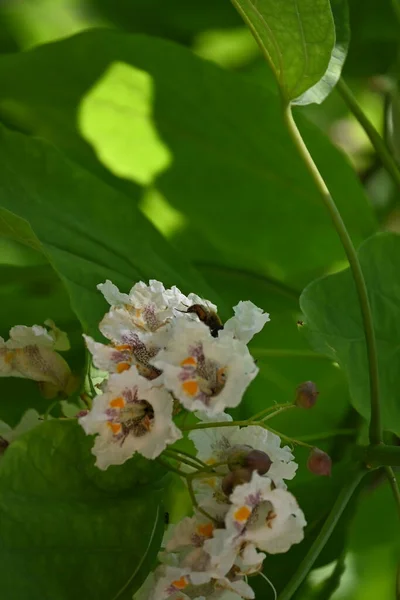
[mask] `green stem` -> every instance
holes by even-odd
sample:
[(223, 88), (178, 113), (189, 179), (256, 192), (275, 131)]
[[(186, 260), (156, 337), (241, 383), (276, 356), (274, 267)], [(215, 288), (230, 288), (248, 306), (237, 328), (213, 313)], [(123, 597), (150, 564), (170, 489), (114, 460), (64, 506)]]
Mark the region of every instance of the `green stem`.
[(241, 421), (213, 422), (199, 423), (181, 428), (182, 431), (189, 431), (201, 429), (238, 426), (247, 426), (250, 424), (255, 424), (247, 420)]
[(352, 436), (357, 434), (357, 429), (352, 429), (339, 429), (312, 435), (302, 436), (298, 439), (299, 441), (308, 442), (323, 440), (338, 436)]
[(273, 418), (279, 414), (293, 408), (298, 409), (298, 408), (295, 404), (291, 404), (286, 406), (282, 406), (279, 408), (274, 412), (270, 414), (269, 414), (261, 419), (260, 424), (262, 423), (263, 424), (268, 420)]
[(374, 468), (382, 466), (400, 466), (400, 446), (396, 446), (379, 444), (377, 445), (369, 446), (366, 450), (365, 462), (369, 467)]
[(184, 456), (179, 455), (173, 451), (169, 449), (165, 449), (163, 452), (163, 456), (167, 457), (165, 458), (170, 458), (178, 462), (185, 464), (190, 467), (196, 470), (199, 470), (200, 466), (200, 465), (195, 463), (194, 461), (190, 460)]
[(280, 410), (281, 408), (286, 407), (293, 406), (293, 404), (291, 403), (286, 403), (284, 404), (277, 404), (264, 409), (252, 416), (250, 420), (253, 422), (256, 421), (265, 415), (271, 412)]
[(392, 155), (390, 150), (382, 137), (364, 112), (350, 89), (342, 78), (337, 82), (337, 89), (347, 106), (366, 133), (381, 162), (399, 189), (400, 187), (400, 171), (398, 166)]
[(354, 280), (359, 300), (365, 336), (369, 368), (371, 415), (369, 434), (370, 442), (374, 444), (381, 442), (382, 436), (379, 397), (379, 378), (376, 343), (371, 309), (364, 277), (356, 251), (339, 211), (306, 145), (303, 140), (295, 122), (289, 105), (284, 108), (284, 119), (293, 141), (304, 163), (321, 195), (323, 202), (329, 213), (347, 256)]
[(390, 466), (386, 466), (385, 468), (385, 472), (393, 493), (398, 513), (399, 519), (400, 517), (400, 492), (397, 480), (395, 474), (394, 470)]
[(357, 471), (351, 473), (347, 483), (342, 489), (337, 498), (328, 516), (317, 537), (304, 558), (300, 563), (296, 571), (278, 598), (278, 600), (290, 600), (306, 577), (329, 539), (341, 516), (359, 483), (367, 471), (365, 468), (359, 467)]
[(155, 459), (159, 464), (160, 464), (166, 469), (178, 475), (187, 479), (188, 475), (189, 474), (185, 473), (174, 467), (167, 461), (164, 461), (159, 455), (159, 457)]
[(188, 477), (187, 481), (187, 484), (189, 495), (191, 499), (193, 505), (196, 509), (196, 510), (200, 512), (214, 523), (217, 523), (217, 520), (201, 507), (199, 505), (196, 499), (193, 487), (192, 479)]
[(186, 457), (193, 461), (198, 463), (202, 468), (208, 469), (212, 469), (213, 467), (208, 465), (202, 461), (196, 456), (193, 455), (188, 452), (184, 451), (180, 449), (170, 447), (166, 449), (171, 452), (177, 453)]

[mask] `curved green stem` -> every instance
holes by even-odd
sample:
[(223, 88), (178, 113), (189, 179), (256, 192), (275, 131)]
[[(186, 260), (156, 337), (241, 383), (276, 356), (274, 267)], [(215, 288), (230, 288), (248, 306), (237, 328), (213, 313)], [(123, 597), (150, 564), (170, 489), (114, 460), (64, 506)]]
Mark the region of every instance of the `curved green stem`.
[(338, 429), (320, 433), (318, 434), (312, 434), (298, 437), (298, 441), (309, 442), (316, 441), (320, 441), (334, 437), (341, 436), (356, 436), (358, 429), (343, 428), (345, 429)]
[[(343, 79), (341, 78), (337, 84), (337, 89), (349, 109), (366, 133), (381, 162), (400, 190), (400, 170), (389, 148), (386, 143), (362, 109), (352, 92)], [(400, 12), (400, 5), (398, 9)]]
[(373, 445), (366, 448), (365, 457), (365, 462), (369, 467), (374, 468), (382, 466), (400, 466), (400, 446), (379, 444), (377, 445)]
[(392, 490), (396, 505), (399, 518), (400, 518), (400, 492), (397, 480), (395, 474), (394, 470), (390, 466), (386, 466), (385, 468), (385, 472)]
[(322, 177), (301, 136), (293, 117), (290, 106), (286, 106), (284, 112), (284, 119), (293, 141), (304, 163), (321, 195), (323, 202), (329, 213), (346, 253), (353, 276), (359, 300), (365, 336), (369, 368), (371, 415), (369, 434), (371, 443), (380, 443), (382, 436), (379, 397), (379, 378), (376, 342), (371, 309), (364, 277), (356, 251), (340, 213)]
[(347, 483), (342, 489), (337, 498), (328, 516), (317, 537), (306, 555), (299, 565), (293, 576), (278, 598), (278, 600), (290, 600), (306, 577), (320, 554), (337, 524), (343, 512), (357, 487), (367, 470), (361, 466), (356, 471), (351, 473)]

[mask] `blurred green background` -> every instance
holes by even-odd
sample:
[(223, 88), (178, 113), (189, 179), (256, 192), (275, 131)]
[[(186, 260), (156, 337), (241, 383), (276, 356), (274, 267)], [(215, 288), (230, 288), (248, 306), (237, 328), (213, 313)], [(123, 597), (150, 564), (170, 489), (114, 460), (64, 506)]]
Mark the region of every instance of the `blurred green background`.
[[(113, 52), (114, 35), (107, 38), (108, 49), (102, 57), (102, 43), (95, 38), (88, 44), (64, 45), (51, 63), (47, 53), (0, 59), (0, 120), (8, 127), (52, 142), (68, 157), (129, 198), (183, 257), (188, 259), (204, 277), (204, 294), (213, 288), (224, 316), (236, 301), (247, 296), (272, 314), (272, 322), (253, 344), (262, 372), (250, 391), (247, 413), (257, 408), (266, 385), (271, 401), (287, 401), (299, 381), (313, 378), (322, 390), (319, 411), (296, 420), (283, 416), (277, 425), (291, 435), (313, 435), (338, 427), (362, 427), (363, 423), (350, 407), (345, 383), (338, 367), (311, 352), (297, 330), (299, 292), (313, 277), (340, 269), (346, 264), (334, 234), (324, 236), (328, 221), (302, 204), (302, 195), (313, 198), (310, 184), (283, 141), (276, 145), (274, 135), (275, 83), (251, 36), (228, 0), (2, 0), (0, 7), (0, 54), (19, 53), (94, 28), (157, 36), (178, 43), (225, 71), (204, 70), (204, 86), (196, 88), (203, 75), (202, 66), (189, 62), (181, 67), (196, 70), (193, 79), (188, 71), (186, 96), (169, 81), (168, 70), (175, 62), (174, 50), (166, 51), (166, 66), (152, 67), (152, 55), (139, 40), (132, 53), (147, 66), (157, 82), (155, 98), (152, 80), (128, 64), (128, 45)], [(400, 232), (400, 195), (365, 135), (336, 91), (320, 106), (313, 105), (296, 110), (306, 139), (327, 179), (336, 185), (354, 238), (358, 244), (378, 227), (382, 230)], [(346, 545), (337, 567), (337, 552), (310, 576), (300, 598), (332, 598), (336, 600), (388, 600), (395, 597), (395, 575), (400, 558), (400, 538), (391, 494), (384, 480), (375, 477), (362, 492), (358, 511), (347, 520)], [(350, 0), (351, 46), (343, 74), (366, 113), (397, 156), (399, 151), (397, 86), (400, 28), (389, 1)], [(73, 367), (82, 360), (81, 327), (70, 307), (65, 287), (41, 253), (16, 242), (3, 229), (0, 241), (0, 296), (8, 308), (1, 321), (1, 336), (15, 323), (32, 324), (50, 316), (71, 335), (73, 349), (69, 358)], [(33, 404), (30, 382), (18, 381), (12, 393), (21, 399), (13, 414), (0, 407), (0, 417), (15, 426), (24, 410)], [(293, 203), (275, 216), (269, 207), (280, 188), (273, 183), (287, 171)], [(262, 98), (249, 107), (253, 83), (270, 100), (271, 120), (265, 124), (265, 137), (257, 143), (258, 117), (263, 114)], [(240, 227), (247, 218), (250, 209), (256, 226), (259, 214), (272, 222), (265, 234), (261, 228), (242, 241)], [(192, 134), (208, 132), (198, 145), (185, 133), (171, 133), (175, 113)], [(238, 174), (230, 192), (224, 185), (234, 171), (241, 168), (239, 148), (243, 148), (248, 188)], [(339, 438), (323, 446), (339, 461), (346, 453), (346, 441)], [(249, 89), (239, 98), (239, 86), (223, 71), (234, 72), (249, 81)], [(150, 106), (159, 93), (158, 101), (171, 104), (152, 121)], [(271, 167), (272, 176), (263, 181), (263, 154)], [(194, 169), (199, 149), (211, 160)], [(132, 161), (130, 152), (138, 142), (141, 153)], [(218, 175), (213, 172), (213, 153), (218, 154)], [(11, 382), (5, 380), (0, 391), (6, 395)], [(46, 404), (38, 395), (37, 407), (44, 410)], [(355, 169), (356, 177), (349, 176), (349, 164)], [(358, 210), (367, 195), (367, 209)], [(222, 198), (220, 211), (212, 205)], [(227, 162), (226, 178), (219, 177)], [(326, 577), (335, 590), (325, 588)], [(333, 145), (345, 153), (345, 157), (335, 152)], [(255, 193), (258, 203), (250, 204)], [(298, 476), (307, 482), (308, 474)]]

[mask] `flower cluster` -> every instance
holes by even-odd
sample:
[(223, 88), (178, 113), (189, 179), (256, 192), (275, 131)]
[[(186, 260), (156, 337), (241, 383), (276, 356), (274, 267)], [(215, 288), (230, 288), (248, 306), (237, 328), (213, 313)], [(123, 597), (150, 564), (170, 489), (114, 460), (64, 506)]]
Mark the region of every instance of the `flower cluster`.
[(110, 374), (102, 393), (94, 399), (91, 411), (79, 419), (87, 434), (98, 434), (93, 449), (98, 467), (104, 469), (113, 464), (121, 464), (137, 452), (153, 460), (170, 444), (174, 443), (182, 434), (172, 421), (172, 415), (183, 408), (189, 411), (199, 410), (210, 416), (221, 414), (228, 407), (234, 407), (239, 404), (247, 387), (257, 374), (258, 369), (246, 345), (269, 319), (269, 315), (248, 301), (239, 303), (234, 309), (235, 315), (223, 325), (218, 316), (216, 306), (194, 294), (184, 295), (176, 286), (166, 290), (162, 283), (151, 279), (148, 286), (142, 282), (136, 283), (128, 294), (121, 293), (109, 280), (97, 286), (111, 306), (98, 327), (109, 343), (104, 345), (85, 335), (87, 346), (93, 357), (94, 366)]
[(305, 523), (304, 516), (293, 495), (287, 491), (285, 481), (294, 477), (297, 466), (288, 447), (281, 447), (279, 437), (258, 426), (242, 427), (230, 426), (230, 416), (224, 415), (221, 419), (227, 423), (226, 427), (195, 430), (189, 435), (197, 448), (197, 457), (215, 468), (212, 474), (204, 478), (194, 479), (197, 508), (193, 516), (169, 527), (163, 543), (164, 551), (159, 554), (160, 564), (135, 597), (136, 600), (185, 600), (195, 598), (207, 598), (224, 600), (254, 599), (254, 594), (245, 577), (260, 573), (266, 554), (286, 553), (292, 545), (302, 541)]
[(9, 333), (9, 337), (7, 341), (0, 337), (0, 377), (15, 377), (29, 379), (39, 382), (43, 395), (48, 398), (54, 397), (61, 393), (68, 395), (74, 383), (68, 364), (58, 352), (68, 350), (70, 345), (66, 334), (56, 327), (53, 321), (49, 320), (45, 322), (47, 328), (37, 325), (30, 327), (19, 325), (13, 327)]

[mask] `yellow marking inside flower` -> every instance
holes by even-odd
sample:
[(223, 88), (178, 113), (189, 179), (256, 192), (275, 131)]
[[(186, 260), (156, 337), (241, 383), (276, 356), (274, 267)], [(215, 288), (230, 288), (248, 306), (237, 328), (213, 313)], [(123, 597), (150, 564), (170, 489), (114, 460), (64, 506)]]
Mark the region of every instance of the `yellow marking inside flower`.
[(227, 371), (226, 367), (222, 367), (217, 370), (217, 382), (222, 385), (224, 385), (226, 381), (227, 374), (226, 371)]
[(135, 309), (135, 314), (136, 318), (140, 318), (141, 317), (142, 309)]
[(196, 366), (197, 362), (195, 358), (191, 356), (188, 357), (181, 361), (181, 366)]
[(273, 521), (277, 516), (277, 515), (272, 509), (268, 514), (266, 518), (266, 523), (268, 528), (272, 529)]
[(113, 399), (110, 401), (110, 406), (113, 408), (122, 408), (125, 406), (125, 402), (123, 398), (122, 397), (118, 397)]
[(189, 581), (186, 577), (182, 576), (179, 580), (176, 580), (172, 582), (172, 586), (180, 590), (184, 589), (189, 585)]
[(108, 427), (109, 427), (114, 435), (116, 435), (120, 432), (122, 427), (121, 424), (117, 423), (107, 422)]
[(14, 353), (13, 351), (7, 351), (5, 354), (4, 359), (7, 364), (10, 364), (12, 361)]
[(235, 510), (234, 516), (235, 520), (239, 522), (246, 522), (251, 514), (251, 510), (248, 507), (244, 506), (241, 506), (236, 512)]
[(211, 466), (212, 465), (216, 463), (217, 462), (214, 458), (210, 458), (205, 461), (206, 464)]
[(182, 386), (187, 395), (194, 396), (198, 391), (198, 387), (199, 389), (198, 383), (195, 381), (187, 381), (183, 382)]
[(207, 524), (199, 525), (197, 528), (198, 533), (203, 537), (210, 538), (212, 537), (214, 529), (214, 527), (212, 523), (205, 523)]
[(121, 351), (130, 350), (131, 348), (132, 347), (128, 344), (121, 344), (123, 345), (119, 345), (115, 346), (116, 350)]
[(125, 362), (124, 362), (117, 364), (117, 365), (116, 369), (117, 373), (121, 373), (129, 369), (130, 368), (130, 364)]

